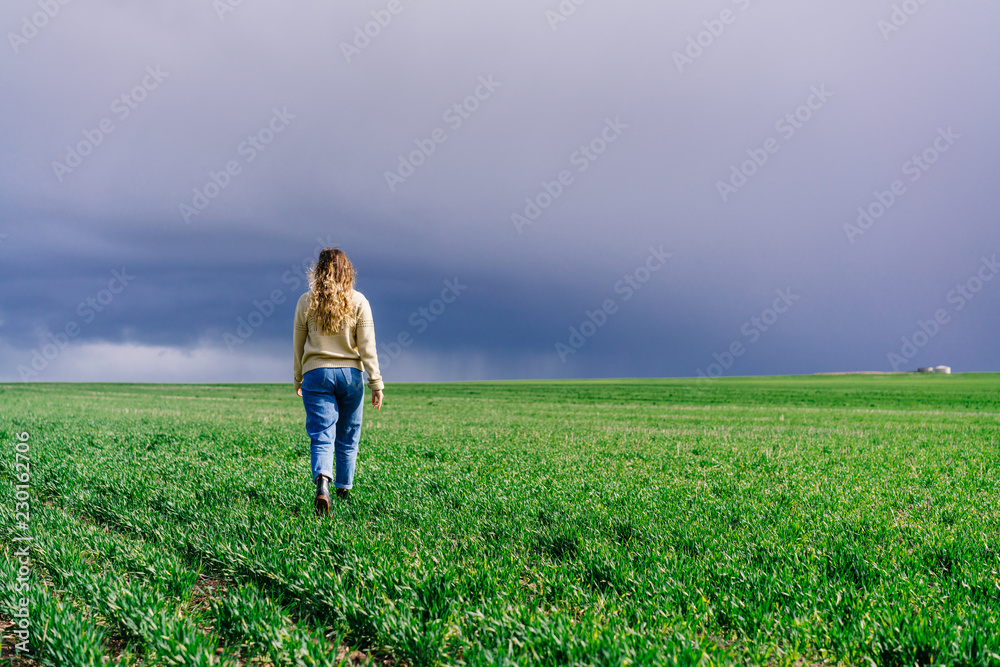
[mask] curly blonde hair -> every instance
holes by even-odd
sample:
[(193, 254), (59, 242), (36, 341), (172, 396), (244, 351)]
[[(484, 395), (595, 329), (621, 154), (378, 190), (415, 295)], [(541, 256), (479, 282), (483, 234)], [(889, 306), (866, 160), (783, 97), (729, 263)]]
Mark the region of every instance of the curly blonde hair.
[(319, 331), (325, 335), (330, 335), (340, 330), (345, 324), (353, 327), (356, 315), (353, 294), (355, 271), (345, 253), (338, 248), (326, 248), (320, 252), (318, 261), (309, 274), (310, 286), (310, 297), (309, 316), (314, 318)]

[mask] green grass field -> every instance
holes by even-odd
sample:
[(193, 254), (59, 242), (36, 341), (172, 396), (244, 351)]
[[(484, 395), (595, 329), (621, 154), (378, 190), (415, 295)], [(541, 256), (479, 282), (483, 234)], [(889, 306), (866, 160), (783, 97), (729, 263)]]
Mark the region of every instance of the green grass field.
[[(926, 665), (1000, 665), (1000, 375), (909, 376), (724, 379), (701, 385), (692, 380), (649, 380), (389, 385), (381, 413), (367, 406), (352, 502), (336, 502), (329, 518), (314, 518), (304, 411), (289, 385), (0, 385), (0, 439), (3, 443), (2, 541), (4, 657), (11, 656), (19, 597), (28, 596), (32, 659), (50, 665), (337, 664), (358, 648), (380, 664), (433, 665)], [(29, 516), (16, 517), (19, 433), (30, 461)], [(19, 548), (30, 545), (23, 592), (16, 593)]]

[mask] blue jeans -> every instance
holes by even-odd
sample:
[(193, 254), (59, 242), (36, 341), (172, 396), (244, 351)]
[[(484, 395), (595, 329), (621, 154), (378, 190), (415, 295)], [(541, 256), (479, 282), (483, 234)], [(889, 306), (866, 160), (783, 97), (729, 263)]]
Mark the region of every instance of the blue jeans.
[[(321, 474), (333, 480), (336, 488), (348, 489), (352, 488), (363, 414), (364, 388), (362, 372), (354, 367), (338, 368), (319, 368), (304, 373), (301, 387), (306, 415), (306, 429), (311, 441), (311, 463), (313, 482)], [(333, 474), (334, 454), (336, 458), (336, 475)]]

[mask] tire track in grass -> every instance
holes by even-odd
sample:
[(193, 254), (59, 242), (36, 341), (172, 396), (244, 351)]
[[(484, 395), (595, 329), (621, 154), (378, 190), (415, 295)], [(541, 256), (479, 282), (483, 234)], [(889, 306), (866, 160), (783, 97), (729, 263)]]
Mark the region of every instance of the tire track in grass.
[[(349, 584), (345, 586), (339, 575), (325, 577), (314, 568), (301, 570), (290, 561), (283, 559), (284, 571), (266, 566), (253, 557), (246, 545), (232, 544), (216, 536), (185, 535), (176, 542), (162, 523), (157, 524), (89, 502), (82, 505), (89, 514), (114, 530), (121, 530), (134, 535), (147, 537), (178, 554), (189, 562), (207, 566), (215, 573), (229, 581), (252, 583), (306, 619), (322, 624), (345, 623), (351, 631), (352, 642), (364, 646), (378, 646), (377, 638), (393, 635), (394, 619), (408, 616), (409, 605), (394, 609), (398, 614), (386, 616), (384, 604), (375, 600), (354, 601), (347, 594), (353, 587)], [(399, 660), (393, 657), (391, 650), (369, 649), (367, 654), (377, 656), (385, 664), (396, 664)], [(354, 576), (349, 566), (343, 572), (349, 580)]]
[[(150, 505), (156, 505), (155, 500), (144, 508), (140, 505), (117, 508), (124, 503), (119, 502), (109, 506), (102, 503), (76, 498), (74, 502), (77, 509), (101, 524), (126, 533), (150, 540), (180, 554), (191, 562), (200, 563), (206, 555), (211, 557), (212, 551), (192, 552), (190, 540), (184, 533), (186, 518), (183, 511), (177, 511), (175, 507), (168, 512), (168, 516), (158, 515), (143, 516), (151, 510)], [(224, 577), (246, 577), (269, 585), (276, 593), (296, 597), (308, 607), (312, 601), (314, 610), (327, 611), (328, 604), (315, 605), (315, 598), (302, 597), (306, 590), (285, 574), (272, 572), (268, 569), (246, 564), (236, 570), (228, 566), (235, 553), (231, 553), (228, 560), (215, 558), (213, 562)], [(182, 536), (183, 548), (177, 548), (172, 537), (179, 532)], [(145, 494), (125, 493), (129, 496), (149, 497)]]
[[(100, 610), (115, 625), (124, 640), (139, 640), (147, 649), (151, 648), (161, 653), (168, 652), (191, 659), (211, 662), (215, 647), (209, 645), (200, 658), (161, 640), (164, 634), (181, 634), (186, 645), (205, 645), (200, 636), (209, 639), (211, 628), (197, 627), (198, 613), (190, 599), (198, 573), (177, 571), (176, 562), (171, 562), (167, 553), (158, 548), (142, 550), (140, 544), (132, 544), (130, 549), (111, 544), (115, 536), (81, 523), (70, 524), (75, 519), (67, 513), (46, 503), (48, 511), (36, 514), (36, 542), (32, 550), (34, 557), (57, 581), (66, 586), (86, 605)], [(158, 598), (174, 600), (176, 609), (169, 615), (183, 616), (194, 609), (192, 623), (165, 622), (159, 627), (143, 624), (142, 615), (157, 616), (162, 610), (143, 603), (144, 611), (137, 615), (134, 609), (136, 599), (146, 600), (142, 587), (152, 584)], [(116, 588), (114, 582), (128, 582), (122, 587)], [(114, 601), (120, 599), (126, 600), (124, 607)]]
[[(199, 644), (192, 627), (164, 621), (159, 628), (146, 624), (134, 613), (136, 608), (143, 609), (142, 616), (164, 619), (163, 610), (154, 604), (135, 586), (118, 589), (105, 585), (109, 579), (124, 579), (137, 572), (155, 582), (174, 556), (196, 567), (196, 577), (202, 579), (203, 554), (193, 558), (189, 543), (179, 549), (173, 547), (169, 529), (93, 503), (81, 503), (83, 511), (97, 521), (88, 536), (111, 539), (104, 530), (110, 528), (117, 534), (151, 539), (143, 557), (104, 559), (109, 566), (103, 578), (80, 577), (82, 570), (78, 562), (69, 570), (50, 557), (48, 566), (57, 570), (61, 579), (90, 604), (107, 614), (127, 639), (141, 642), (145, 648), (164, 653), (177, 650), (176, 646), (156, 641), (158, 635), (174, 633), (183, 636), (188, 644)], [(337, 663), (352, 655), (358, 660), (357, 648), (341, 642), (341, 636), (310, 624), (308, 615), (297, 619), (269, 598), (253, 608), (266, 611), (274, 623), (228, 626), (223, 636), (238, 646), (244, 642), (259, 647), (276, 664), (301, 664), (301, 660), (308, 659), (319, 665)], [(194, 611), (193, 623), (203, 636), (210, 637), (214, 628), (203, 619), (232, 618), (224, 614), (230, 603), (227, 594), (212, 596), (203, 592), (195, 601), (195, 581), (183, 592), (174, 589), (172, 598), (181, 604), (177, 612)], [(219, 572), (262, 582), (281, 598), (293, 598), (296, 603), (316, 599), (303, 596), (304, 588), (289, 584), (287, 578), (252, 565), (234, 569), (215, 559)], [(84, 540), (82, 553), (102, 545), (88, 544)], [(228, 588), (236, 582), (216, 578)], [(381, 662), (396, 663), (383, 653)], [(119, 569), (112, 578), (109, 570), (116, 565)], [(71, 514), (60, 508), (66, 518), (72, 518)], [(242, 636), (238, 630), (241, 626), (246, 630)]]
[[(16, 592), (10, 583), (5, 586), (0, 601), (0, 615), (11, 620), (4, 628), (4, 649), (9, 658), (14, 656), (14, 643), (21, 639), (6, 631), (14, 625), (13, 620), (20, 607), (20, 598), (28, 599), (28, 652), (16, 654), (34, 659), (21, 661), (26, 664), (38, 664), (50, 666), (100, 664), (106, 652), (106, 641), (107, 629), (91, 615), (86, 615), (64, 596), (57, 595), (51, 583), (46, 581), (33, 569), (27, 580), (28, 590), (24, 592)], [(17, 562), (8, 543), (0, 546), (0, 577), (6, 582), (18, 581)]]
[[(106, 621), (110, 640), (117, 638), (125, 645), (125, 652), (135, 647), (152, 656), (156, 662), (199, 665), (226, 665), (230, 662), (224, 654), (217, 659), (218, 642), (213, 640), (211, 634), (198, 627), (197, 616), (185, 615), (185, 585), (171, 579), (170, 564), (159, 569), (155, 560), (138, 564), (127, 560), (128, 570), (114, 567), (86, 542), (86, 526), (78, 523), (69, 525), (57, 521), (69, 517), (55, 513), (36, 513), (33, 541), (29, 550), (33, 561), (44, 568), (55, 584), (61, 587), (76, 600), (75, 606), (81, 608), (86, 615), (97, 614)], [(55, 664), (92, 664), (86, 661), (57, 662)], [(169, 571), (166, 578), (157, 578), (160, 569)], [(192, 579), (187, 573), (181, 573), (185, 579)]]

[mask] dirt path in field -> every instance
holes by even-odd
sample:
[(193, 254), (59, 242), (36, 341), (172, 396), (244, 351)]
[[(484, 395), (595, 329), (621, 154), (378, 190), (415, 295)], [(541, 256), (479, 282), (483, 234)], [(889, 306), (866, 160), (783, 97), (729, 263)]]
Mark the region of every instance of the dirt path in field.
[(12, 629), (14, 625), (10, 618), (0, 615), (0, 635), (2, 635), (2, 650), (0, 650), (0, 662), (11, 667), (40, 667), (40, 663), (36, 660), (21, 658), (14, 648), (18, 638), (13, 634)]

